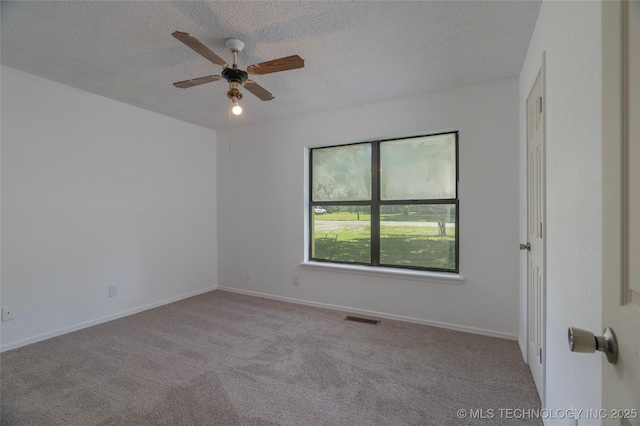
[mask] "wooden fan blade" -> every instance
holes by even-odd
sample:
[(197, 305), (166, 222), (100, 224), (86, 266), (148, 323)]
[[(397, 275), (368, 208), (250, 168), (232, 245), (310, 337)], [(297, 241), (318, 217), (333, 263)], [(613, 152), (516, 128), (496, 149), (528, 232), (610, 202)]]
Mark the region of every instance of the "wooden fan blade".
[(184, 89), (203, 84), (216, 81), (221, 79), (221, 76), (217, 75), (210, 75), (212, 76), (207, 76), (193, 79), (174, 83), (172, 84), (176, 87)]
[(294, 55), (285, 57), (252, 65), (247, 68), (247, 73), (252, 74), (260, 75), (277, 72), (300, 68), (304, 67), (304, 61), (299, 55)]
[(204, 57), (213, 63), (221, 66), (224, 68), (228, 67), (227, 61), (225, 61), (194, 37), (187, 33), (176, 31), (171, 34), (177, 39)]
[(244, 85), (245, 88), (257, 97), (263, 101), (268, 101), (274, 99), (273, 95), (261, 86), (254, 81), (250, 80), (247, 80)]

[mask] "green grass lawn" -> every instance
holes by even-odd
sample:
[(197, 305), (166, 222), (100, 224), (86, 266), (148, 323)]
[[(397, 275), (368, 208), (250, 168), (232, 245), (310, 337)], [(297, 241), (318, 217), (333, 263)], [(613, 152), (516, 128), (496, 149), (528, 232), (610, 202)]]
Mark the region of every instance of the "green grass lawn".
[[(316, 220), (325, 221), (354, 221), (358, 220), (358, 215), (354, 212), (335, 212), (322, 215), (315, 215)], [(365, 222), (370, 222), (370, 214), (361, 212), (359, 216), (359, 220)]]
[[(387, 226), (383, 223), (381, 229), (381, 250), (380, 257), (381, 263), (387, 264), (422, 267), (449, 269), (455, 269), (455, 228), (447, 228), (447, 236), (439, 236), (437, 226)], [(315, 244), (315, 258), (331, 260), (366, 263), (370, 262), (370, 225), (361, 224), (344, 226), (324, 225), (321, 222), (331, 214), (322, 215), (322, 219), (316, 221)], [(354, 213), (338, 213), (343, 214), (356, 214)]]
[[(398, 213), (386, 214), (381, 214), (381, 220), (384, 221), (409, 222), (437, 222), (438, 216), (431, 214), (421, 214), (412, 212), (406, 215)], [(315, 220), (326, 221), (354, 221), (359, 220), (365, 222), (369, 222), (371, 217), (369, 213), (365, 213), (361, 212), (358, 220), (358, 215), (354, 212), (333, 212), (322, 215), (315, 215)], [(448, 222), (455, 222), (455, 216), (444, 219)]]

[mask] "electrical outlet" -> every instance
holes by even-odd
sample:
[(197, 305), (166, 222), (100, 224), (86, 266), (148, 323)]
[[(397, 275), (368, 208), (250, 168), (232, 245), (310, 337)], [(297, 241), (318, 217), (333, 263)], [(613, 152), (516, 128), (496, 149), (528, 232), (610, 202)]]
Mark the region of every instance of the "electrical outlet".
[(113, 297), (117, 296), (117, 285), (110, 285), (109, 288), (109, 297)]
[(12, 320), (15, 318), (15, 312), (13, 307), (12, 306), (2, 307), (2, 322)]
[(300, 279), (299, 275), (293, 275), (293, 284), (295, 285), (299, 285), (300, 283)]
[(246, 269), (246, 278), (250, 279), (251, 277), (252, 279), (252, 270), (250, 269)]

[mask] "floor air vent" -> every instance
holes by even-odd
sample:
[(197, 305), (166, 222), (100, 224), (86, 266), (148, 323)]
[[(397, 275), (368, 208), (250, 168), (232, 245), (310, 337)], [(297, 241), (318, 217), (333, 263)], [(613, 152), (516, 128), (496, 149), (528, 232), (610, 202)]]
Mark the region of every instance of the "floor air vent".
[(359, 317), (351, 316), (347, 316), (344, 320), (351, 321), (365, 323), (374, 325), (378, 325), (380, 322), (379, 320), (375, 320)]

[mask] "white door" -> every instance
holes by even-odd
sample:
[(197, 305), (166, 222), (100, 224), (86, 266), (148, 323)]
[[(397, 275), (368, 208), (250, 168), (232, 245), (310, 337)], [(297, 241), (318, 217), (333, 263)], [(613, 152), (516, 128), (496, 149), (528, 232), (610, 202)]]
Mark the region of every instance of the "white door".
[(527, 297), (528, 303), (527, 358), (540, 398), (544, 403), (544, 356), (543, 352), (544, 332), (544, 309), (545, 305), (544, 286), (544, 275), (543, 216), (544, 208), (543, 185), (543, 148), (542, 70), (538, 75), (527, 100), (527, 235), (529, 247), (527, 263)]
[[(613, 366), (603, 357), (602, 373), (603, 381), (602, 390), (603, 408), (607, 410), (608, 418), (604, 424), (640, 425), (640, 1), (620, 2), (603, 2), (603, 165), (603, 326), (612, 328), (617, 336), (619, 352), (618, 362)], [(614, 419), (616, 413), (627, 419)]]

